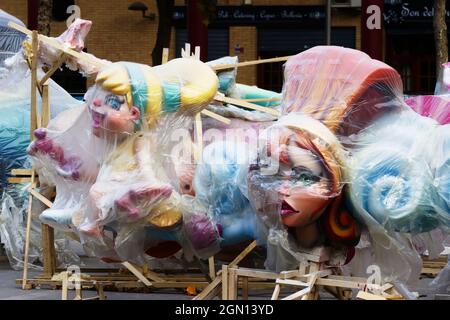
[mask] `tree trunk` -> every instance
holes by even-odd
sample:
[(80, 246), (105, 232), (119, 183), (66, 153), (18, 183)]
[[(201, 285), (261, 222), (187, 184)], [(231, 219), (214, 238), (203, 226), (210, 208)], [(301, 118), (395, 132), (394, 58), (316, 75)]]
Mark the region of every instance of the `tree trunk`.
[(52, 0), (40, 0), (39, 2), (38, 17), (38, 27), (37, 29), (39, 33), (45, 35), (50, 36), (50, 26), (52, 11)]
[(160, 65), (162, 61), (162, 54), (163, 48), (169, 48), (170, 44), (171, 34), (172, 20), (174, 5), (174, 0), (157, 0), (158, 14), (158, 30), (156, 43), (154, 48), (152, 52), (152, 66)]
[(436, 73), (438, 74), (441, 68), (442, 64), (448, 62), (448, 46), (446, 18), (446, 0), (434, 0), (434, 17), (433, 19), (434, 33), (436, 52)]

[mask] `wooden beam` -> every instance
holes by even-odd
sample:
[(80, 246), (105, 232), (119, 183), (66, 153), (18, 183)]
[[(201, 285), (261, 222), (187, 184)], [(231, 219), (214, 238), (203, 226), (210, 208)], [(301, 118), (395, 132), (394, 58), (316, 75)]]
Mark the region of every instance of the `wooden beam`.
[(31, 176), (34, 171), (33, 169), (12, 169), (11, 171), (11, 175), (18, 176), (23, 175), (27, 175)]
[(42, 87), (47, 80), (56, 72), (64, 62), (66, 59), (66, 55), (63, 51), (63, 53), (61, 53), (58, 59), (53, 65), (46, 73), (41, 79), (38, 84)]
[(38, 49), (38, 35), (37, 31), (33, 31), (31, 35), (32, 36), (31, 53), (31, 101), (30, 124), (30, 141), (34, 141), (34, 132), (37, 128), (37, 94), (36, 90), (37, 76)]
[(363, 291), (359, 291), (356, 297), (356, 299), (369, 300), (388, 300), (384, 297), (380, 296), (370, 293)]
[[(54, 39), (43, 35), (39, 35), (38, 40), (69, 55), (86, 62), (100, 69), (108, 65), (100, 60), (92, 59), (90, 56), (83, 52), (78, 52), (72, 49), (66, 47), (62, 45)], [(25, 34), (30, 35), (32, 34), (32, 31), (13, 22), (8, 22), (8, 26)]]
[(31, 177), (10, 177), (7, 179), (8, 183), (15, 184), (17, 184), (30, 183), (32, 179)]
[(214, 280), (206, 287), (202, 290), (202, 292), (192, 299), (195, 300), (202, 300), (206, 299), (212, 295), (214, 291), (216, 294), (218, 293), (216, 289), (220, 288), (219, 284), (220, 285), (222, 281), (222, 275), (221, 277), (222, 271), (223, 270), (220, 270)]
[(164, 64), (168, 62), (169, 56), (169, 48), (163, 48), (162, 55), (162, 64)]
[(246, 101), (223, 96), (219, 95), (214, 96), (214, 100), (221, 102), (243, 107), (250, 109), (259, 111), (267, 113), (276, 116), (280, 116), (279, 111), (278, 111), (269, 107), (263, 107), (256, 104), (250, 103)]
[(228, 300), (228, 276), (229, 274), (227, 265), (222, 265), (222, 300)]
[[(27, 284), (28, 276), (28, 259), (29, 255), (30, 239), (31, 222), (32, 216), (32, 206), (33, 196), (30, 194), (28, 198), (29, 204), (28, 202), (27, 217), (26, 231), (25, 240), (24, 265), (22, 281), (22, 289), (24, 290), (28, 288)], [(32, 174), (32, 179), (31, 186), (33, 187), (35, 186), (34, 177), (35, 179), (34, 171), (33, 169)]]
[(254, 240), (232, 261), (228, 266), (228, 267), (233, 268), (239, 264), (257, 245), (255, 240)]
[(128, 262), (126, 261), (121, 263), (132, 273), (144, 284), (148, 287), (152, 286), (152, 284), (138, 269)]
[(51, 207), (53, 203), (41, 194), (38, 192), (33, 188), (29, 188), (29, 191), (31, 195), (32, 195), (43, 203), (48, 207), (50, 208)]
[(51, 117), (50, 105), (49, 100), (49, 90), (48, 81), (46, 81), (41, 85), (42, 89), (42, 109), (41, 116), (42, 118), (41, 123), (43, 127), (47, 127)]
[(44, 270), (43, 271), (44, 275), (51, 278), (55, 274), (56, 270), (56, 257), (54, 241), (54, 229), (47, 224), (41, 223), (41, 237), (43, 261)]
[(281, 98), (253, 98), (251, 99), (243, 99), (244, 101), (251, 102), (277, 102), (281, 101)]
[(229, 125), (231, 122), (231, 120), (227, 118), (217, 114), (209, 110), (205, 109), (201, 111), (202, 114), (206, 116), (210, 117), (216, 120), (226, 124)]
[(287, 61), (291, 56), (282, 56), (284, 57), (279, 57), (266, 59), (262, 59), (243, 62), (242, 62), (235, 64), (229, 64), (217, 65), (212, 67), (213, 70), (217, 71), (235, 68), (236, 67), (242, 67), (249, 66), (266, 63), (270, 63)]

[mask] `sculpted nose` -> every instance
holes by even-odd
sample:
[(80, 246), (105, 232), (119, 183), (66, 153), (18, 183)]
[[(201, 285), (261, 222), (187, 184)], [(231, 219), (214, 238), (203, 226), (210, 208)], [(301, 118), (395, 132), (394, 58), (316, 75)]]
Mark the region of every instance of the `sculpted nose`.
[(102, 105), (102, 101), (99, 99), (94, 99), (92, 104), (94, 105), (92, 106), (99, 107)]

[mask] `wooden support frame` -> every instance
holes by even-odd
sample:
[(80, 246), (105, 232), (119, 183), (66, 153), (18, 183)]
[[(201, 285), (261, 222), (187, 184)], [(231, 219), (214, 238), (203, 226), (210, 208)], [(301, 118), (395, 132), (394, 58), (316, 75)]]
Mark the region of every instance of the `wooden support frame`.
[[(250, 280), (270, 281), (273, 291), (271, 299), (276, 300), (280, 298), (282, 287), (298, 288), (298, 290), (284, 297), (283, 300), (315, 300), (319, 299), (319, 289), (323, 287), (337, 298), (344, 300), (348, 300), (352, 298), (352, 289), (358, 289), (360, 293), (358, 294), (357, 299), (369, 299), (390, 300), (405, 299), (394, 288), (392, 284), (388, 283), (381, 285), (369, 284), (367, 278), (341, 276), (338, 267), (327, 267), (326, 262), (328, 258), (328, 249), (321, 247), (305, 253), (303, 255), (309, 258), (299, 264), (299, 269), (284, 271), (279, 273), (263, 270), (241, 268), (237, 266), (222, 266), (222, 299), (227, 300), (236, 300), (238, 296), (239, 283), (242, 289), (242, 298), (248, 299), (248, 289), (247, 285)], [(240, 282), (240, 278), (247, 279)], [(224, 276), (224, 272), (229, 273)]]

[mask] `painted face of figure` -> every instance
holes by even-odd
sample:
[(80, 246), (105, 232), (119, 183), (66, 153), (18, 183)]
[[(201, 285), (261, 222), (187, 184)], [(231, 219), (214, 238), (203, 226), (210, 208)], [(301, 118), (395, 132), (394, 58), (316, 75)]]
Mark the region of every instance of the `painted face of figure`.
[(130, 108), (124, 95), (117, 95), (96, 86), (88, 99), (88, 105), (92, 120), (92, 132), (98, 137), (104, 138), (114, 135), (130, 134), (134, 132), (137, 124), (140, 118), (140, 112), (138, 108), (133, 106)]
[[(262, 153), (258, 164), (250, 167), (248, 179), (251, 198), (255, 198), (253, 202), (262, 201), (263, 205), (259, 211), (277, 210), (281, 217), (283, 224), (289, 227), (303, 227), (317, 220), (330, 202), (338, 193), (336, 180), (329, 166), (332, 159), (324, 160), (324, 156), (308, 135), (296, 130), (280, 126), (277, 133), (269, 133), (269, 139)], [(275, 169), (272, 173), (266, 173), (269, 166)]]

